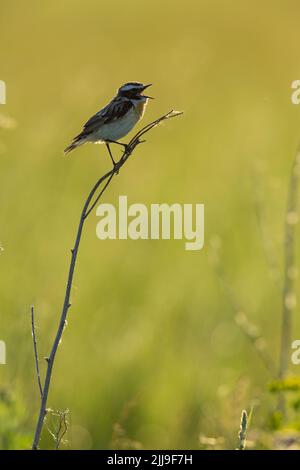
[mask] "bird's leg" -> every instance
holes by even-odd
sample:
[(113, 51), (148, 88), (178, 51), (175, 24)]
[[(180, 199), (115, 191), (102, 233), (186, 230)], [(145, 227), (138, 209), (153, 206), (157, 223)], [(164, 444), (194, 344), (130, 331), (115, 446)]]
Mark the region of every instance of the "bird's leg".
[(106, 146), (108, 150), (110, 157), (115, 168), (116, 164), (116, 163), (113, 157), (110, 147), (108, 143), (106, 143)]
[(129, 146), (128, 145), (117, 141), (111, 140), (108, 141), (108, 142), (116, 144), (122, 146), (124, 148), (125, 152), (127, 151)]
[[(118, 164), (115, 161), (112, 154), (109, 144), (106, 141), (106, 146), (108, 150), (109, 154), (113, 164), (114, 168), (115, 169)], [(119, 174), (119, 172), (117, 169), (116, 174)]]

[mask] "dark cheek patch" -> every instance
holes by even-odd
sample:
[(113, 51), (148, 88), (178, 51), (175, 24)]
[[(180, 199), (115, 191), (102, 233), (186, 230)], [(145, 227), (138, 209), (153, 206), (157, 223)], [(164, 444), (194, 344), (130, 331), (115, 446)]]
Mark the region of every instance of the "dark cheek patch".
[(140, 95), (140, 92), (138, 91), (131, 90), (127, 92), (125, 92), (127, 93), (123, 95), (125, 96), (129, 99), (139, 99)]

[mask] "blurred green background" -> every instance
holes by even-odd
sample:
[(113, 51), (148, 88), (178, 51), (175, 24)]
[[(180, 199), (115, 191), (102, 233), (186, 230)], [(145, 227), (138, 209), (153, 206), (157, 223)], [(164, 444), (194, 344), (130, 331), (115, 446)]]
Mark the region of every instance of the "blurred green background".
[[(291, 104), (291, 82), (300, 78), (299, 45), (299, 1), (187, 0), (141, 2), (137, 0), (102, 2), (96, 0), (53, 2), (0, 0), (0, 79), (7, 83), (7, 104), (0, 106), (3, 127), (0, 131), (1, 172), (0, 181), (0, 241), (4, 250), (0, 257), (0, 337), (7, 345), (7, 366), (1, 366), (0, 447), (29, 447), (39, 407), (30, 325), (30, 304), (35, 304), (38, 339), (41, 358), (49, 354), (62, 306), (70, 254), (83, 201), (97, 178), (111, 166), (103, 146), (85, 146), (65, 158), (62, 151), (90, 116), (109, 101), (121, 83), (134, 80), (153, 83), (151, 95), (155, 97), (146, 110), (144, 124), (173, 108), (186, 113), (151, 132), (107, 191), (102, 202), (116, 203), (120, 195), (128, 195), (128, 203), (205, 203), (205, 248), (198, 252), (185, 252), (183, 241), (101, 241), (96, 238), (97, 217), (93, 214), (85, 226), (75, 277), (71, 312), (57, 357), (48, 405), (53, 409), (70, 410), (66, 447), (79, 449), (117, 447), (170, 448), (200, 448), (208, 435), (220, 438), (221, 446), (235, 448), (241, 410), (254, 405), (252, 428), (267, 429), (267, 416), (275, 402), (266, 389), (271, 377), (234, 319), (240, 308), (251, 322), (259, 327), (267, 342), (267, 353), (278, 363), (281, 317), (284, 215), (291, 165), (300, 137), (300, 107)], [(220, 282), (212, 259), (216, 260), (239, 308), (233, 306)], [(40, 447), (53, 449), (53, 441), (45, 429)], [(300, 322), (296, 310), (293, 339), (299, 339)], [(265, 259), (266, 248), (275, 266), (270, 270)], [(262, 213), (264, 240), (255, 214)], [(293, 366), (290, 373), (299, 375), (299, 367)]]

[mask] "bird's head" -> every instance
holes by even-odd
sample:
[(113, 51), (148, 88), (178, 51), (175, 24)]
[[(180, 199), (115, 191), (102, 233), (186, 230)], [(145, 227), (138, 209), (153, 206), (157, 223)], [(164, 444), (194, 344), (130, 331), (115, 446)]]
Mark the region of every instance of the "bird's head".
[(153, 99), (152, 97), (144, 95), (142, 95), (142, 92), (152, 84), (150, 84), (144, 85), (144, 84), (137, 82), (128, 82), (120, 87), (118, 91), (118, 96), (127, 97), (125, 98), (138, 100), (139, 99)]

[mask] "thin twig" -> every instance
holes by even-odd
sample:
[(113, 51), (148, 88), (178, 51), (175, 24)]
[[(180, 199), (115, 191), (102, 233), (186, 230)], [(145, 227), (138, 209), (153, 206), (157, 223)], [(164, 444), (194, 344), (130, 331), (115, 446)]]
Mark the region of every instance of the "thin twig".
[[(58, 328), (50, 354), (47, 360), (47, 367), (40, 408), (35, 434), (32, 446), (33, 451), (37, 449), (40, 439), (44, 421), (47, 411), (47, 402), (51, 380), (54, 362), (57, 351), (63, 332), (69, 308), (71, 307), (70, 298), (76, 262), (84, 224), (85, 221), (108, 186), (115, 174), (117, 174), (133, 152), (136, 146), (143, 142), (140, 139), (143, 135), (162, 122), (167, 119), (181, 115), (183, 113), (171, 111), (142, 128), (131, 140), (127, 146), (121, 158), (114, 168), (98, 179), (88, 196), (86, 200), (81, 213), (74, 246), (71, 252), (71, 258), (67, 283), (63, 305)], [(98, 189), (105, 180), (108, 180), (98, 196), (96, 194)], [(94, 197), (94, 202), (92, 202)]]
[[(63, 441), (63, 439), (68, 430), (68, 424), (67, 417), (69, 414), (69, 410), (67, 409), (63, 411), (59, 410), (55, 411), (51, 409), (48, 409), (48, 413), (47, 420), (50, 414), (53, 422), (49, 424), (45, 421), (45, 425), (49, 433), (52, 437), (55, 443), (55, 450), (59, 450), (60, 446)], [(58, 417), (59, 420), (57, 429), (56, 426), (55, 421)], [(53, 426), (53, 430), (51, 429), (51, 425)]]
[(87, 218), (94, 208), (104, 192), (109, 184), (110, 184), (111, 180), (113, 177), (115, 173), (112, 173), (109, 177), (107, 181), (102, 189), (98, 195), (95, 199), (95, 200), (91, 205), (89, 209), (86, 213), (85, 215), (85, 219)]
[(35, 328), (34, 308), (34, 306), (31, 306), (31, 322), (32, 334), (34, 350), (35, 361), (37, 377), (38, 384), (41, 397), (43, 396), (43, 391), (41, 381), (39, 363), (38, 351), (37, 346), (37, 342)]
[(58, 430), (56, 432), (56, 437), (57, 435), (56, 442), (56, 450), (59, 450), (61, 444), (66, 433), (68, 429), (68, 425), (66, 417), (69, 412), (68, 408), (67, 410), (58, 413), (59, 419), (60, 419), (59, 424)]

